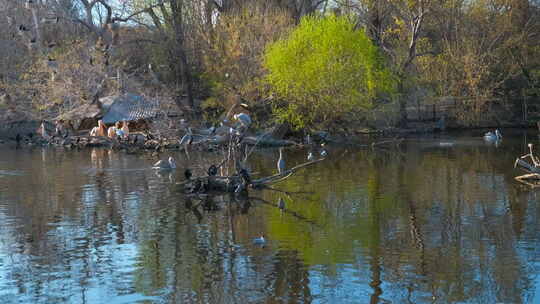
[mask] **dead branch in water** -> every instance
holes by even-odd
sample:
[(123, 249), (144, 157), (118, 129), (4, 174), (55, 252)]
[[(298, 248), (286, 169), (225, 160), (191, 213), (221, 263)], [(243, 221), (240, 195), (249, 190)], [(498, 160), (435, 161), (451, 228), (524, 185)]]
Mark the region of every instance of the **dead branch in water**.
[(296, 166), (281, 173), (280, 173), (270, 176), (262, 178), (252, 181), (252, 185), (255, 187), (266, 185), (273, 183), (275, 183), (283, 180), (289, 177), (295, 172), (303, 168), (325, 160), (325, 158), (321, 158), (323, 159), (319, 159), (307, 162)]
[[(529, 143), (528, 145), (529, 149), (529, 153), (517, 158), (514, 164), (514, 168), (518, 168), (528, 173), (526, 174), (515, 177), (515, 180), (532, 188), (540, 187), (540, 162), (538, 158), (533, 154), (533, 145)], [(530, 161), (529, 163), (527, 160), (528, 158)]]
[(385, 140), (377, 142), (373, 142), (371, 145), (372, 148), (374, 148), (381, 145), (388, 144), (394, 144), (397, 146), (399, 146), (404, 139), (402, 138), (392, 138), (394, 139)]
[[(236, 192), (238, 187), (243, 181), (242, 177), (239, 175), (235, 175), (231, 176), (208, 176), (192, 177), (191, 179), (176, 183), (180, 186), (193, 185), (201, 184), (200, 186), (196, 186), (197, 189), (202, 188), (203, 190), (210, 191)], [(259, 188), (284, 180), (289, 177), (298, 170), (322, 161), (326, 159), (325, 158), (307, 162), (296, 166), (281, 173), (259, 179), (253, 180), (244, 187)]]
[(527, 174), (515, 177), (514, 179), (519, 182), (526, 185), (532, 187), (530, 188), (535, 188), (540, 187), (540, 174), (534, 173), (530, 174)]

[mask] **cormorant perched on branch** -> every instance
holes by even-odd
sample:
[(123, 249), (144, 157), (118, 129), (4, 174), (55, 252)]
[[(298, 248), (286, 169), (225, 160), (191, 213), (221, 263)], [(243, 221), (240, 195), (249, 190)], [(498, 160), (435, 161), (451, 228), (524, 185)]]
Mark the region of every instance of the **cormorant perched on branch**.
[(187, 180), (190, 180), (192, 176), (192, 173), (190, 169), (188, 167), (186, 170), (185, 168), (184, 175)]
[(208, 168), (208, 174), (209, 176), (213, 176), (217, 175), (218, 168), (213, 164)]

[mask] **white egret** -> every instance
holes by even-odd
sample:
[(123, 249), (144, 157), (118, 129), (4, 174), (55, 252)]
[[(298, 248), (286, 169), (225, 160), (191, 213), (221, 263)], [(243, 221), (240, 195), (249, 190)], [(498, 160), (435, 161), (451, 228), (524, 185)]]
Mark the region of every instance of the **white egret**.
[(307, 160), (310, 161), (314, 160), (314, 156), (312, 151), (311, 151), (308, 153)]
[(260, 234), (262, 235), (258, 238), (253, 239), (253, 243), (255, 244), (264, 245), (266, 243), (266, 239), (264, 238), (264, 234)]
[(49, 139), (50, 137), (47, 132), (46, 129), (45, 125), (45, 121), (43, 121), (40, 126), (39, 131), (39, 132), (44, 139)]
[(171, 155), (171, 157), (169, 157), (168, 161), (162, 160), (159, 161), (154, 164), (153, 168), (156, 169), (174, 169), (176, 168), (176, 164), (174, 159)]
[(484, 138), (485, 140), (490, 141), (497, 141), (502, 139), (502, 135), (497, 128), (494, 132), (489, 132), (485, 133)]

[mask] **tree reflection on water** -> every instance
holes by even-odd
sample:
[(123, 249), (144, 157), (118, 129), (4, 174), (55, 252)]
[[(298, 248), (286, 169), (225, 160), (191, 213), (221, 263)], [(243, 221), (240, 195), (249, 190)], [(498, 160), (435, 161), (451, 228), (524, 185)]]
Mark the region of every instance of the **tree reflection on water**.
[[(442, 147), (434, 140), (407, 141), (397, 150), (348, 149), (344, 157), (328, 159), (274, 186), (282, 191), (250, 191), (248, 196), (223, 195), (185, 196), (174, 183), (184, 179), (180, 171), (164, 175), (148, 169), (155, 159), (101, 150), (78, 151), (1, 149), (0, 197), (0, 296), (6, 303), (65, 302), (93, 303), (106, 297), (111, 303), (144, 301), (170, 303), (196, 302), (211, 303), (307, 303), (311, 302), (368, 303), (456, 303), (518, 303), (536, 301), (539, 217), (536, 194), (514, 183), (511, 164), (525, 144), (516, 136), (497, 147), (486, 145), (480, 140), (463, 137), (455, 145)], [(273, 172), (277, 151), (258, 152), (250, 165), (260, 176)], [(291, 165), (303, 162), (305, 151), (287, 151), (287, 160)], [(202, 171), (212, 154), (195, 160), (202, 165), (189, 167)], [(259, 247), (251, 241), (263, 233), (268, 242)], [(330, 155), (343, 155), (337, 148)]]

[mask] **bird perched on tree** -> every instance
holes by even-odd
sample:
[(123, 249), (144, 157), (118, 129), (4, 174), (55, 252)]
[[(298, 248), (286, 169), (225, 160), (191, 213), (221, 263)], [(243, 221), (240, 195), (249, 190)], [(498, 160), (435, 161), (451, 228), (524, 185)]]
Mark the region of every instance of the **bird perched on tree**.
[(213, 164), (208, 168), (208, 172), (207, 172), (209, 176), (215, 176), (217, 174), (218, 168)]
[(247, 128), (251, 125), (252, 121), (249, 115), (245, 113), (238, 113), (233, 116), (235, 120), (239, 121), (242, 127)]
[(285, 210), (285, 200), (284, 202), (283, 198), (279, 198), (278, 204), (278, 208), (283, 210), (284, 208)]
[(285, 161), (283, 157), (282, 148), (280, 148), (279, 151), (279, 158), (277, 164), (277, 166), (279, 174), (282, 174), (285, 170)]
[(239, 172), (239, 173), (243, 180), (246, 184), (247, 185), (251, 184), (251, 178), (248, 171), (244, 168), (242, 168)]
[(320, 154), (322, 157), (326, 157), (328, 153), (327, 152), (324, 148), (325, 144), (324, 141), (322, 144), (321, 142), (321, 147)]
[(185, 168), (184, 175), (187, 180), (190, 180), (192, 176), (192, 173), (190, 169), (188, 167), (186, 170)]

